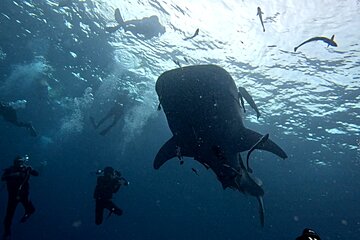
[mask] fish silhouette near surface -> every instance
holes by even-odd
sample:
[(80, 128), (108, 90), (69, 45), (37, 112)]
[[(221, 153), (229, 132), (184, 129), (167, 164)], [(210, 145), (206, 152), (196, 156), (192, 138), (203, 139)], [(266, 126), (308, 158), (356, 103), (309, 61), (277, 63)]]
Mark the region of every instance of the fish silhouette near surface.
[(298, 48), (305, 44), (309, 43), (310, 42), (318, 41), (322, 41), (328, 44), (328, 46), (338, 47), (336, 46), (338, 46), (336, 42), (334, 40), (335, 35), (332, 35), (331, 39), (330, 39), (326, 37), (314, 37), (307, 40), (302, 43), (296, 47), (294, 48), (294, 52), (296, 52)]
[(184, 38), (183, 40), (189, 40), (195, 38), (199, 33), (199, 27), (198, 30), (197, 28), (195, 32), (192, 36)]
[[(239, 152), (250, 151), (249, 155), (256, 149), (260, 149), (274, 153), (283, 159), (287, 158), (286, 153), (275, 143), (265, 136), (245, 127), (242, 120), (243, 110), (239, 102), (238, 91), (234, 81), (228, 72), (216, 65), (196, 65), (187, 66), (165, 72), (159, 77), (156, 83), (156, 90), (161, 105), (166, 116), (169, 127), (173, 135), (159, 150), (154, 160), (153, 168), (158, 169), (171, 158), (175, 159), (178, 155), (191, 158), (197, 161), (207, 169), (211, 169), (216, 175), (224, 189), (230, 188), (255, 197), (259, 202), (261, 225), (264, 225), (264, 211), (262, 198), (264, 194), (260, 181), (249, 172), (242, 161)], [(180, 148), (180, 153), (176, 150)]]
[(263, 32), (265, 32), (264, 23), (263, 24), (262, 14), (264, 14), (261, 10), (261, 9), (259, 6), (257, 9), (257, 15), (258, 15), (263, 28)]

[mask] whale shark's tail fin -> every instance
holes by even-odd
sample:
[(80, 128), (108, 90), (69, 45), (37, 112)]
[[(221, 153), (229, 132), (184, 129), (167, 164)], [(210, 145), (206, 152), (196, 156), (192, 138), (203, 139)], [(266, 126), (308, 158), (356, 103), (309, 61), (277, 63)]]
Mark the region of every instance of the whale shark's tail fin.
[(265, 215), (264, 217), (265, 213), (265, 212), (263, 200), (262, 196), (258, 196), (257, 198), (259, 205), (259, 211), (260, 223), (262, 227), (264, 227)]
[[(241, 152), (246, 151), (251, 149), (251, 147), (255, 145), (262, 136), (262, 135), (252, 130), (244, 128), (243, 131), (245, 132), (239, 135), (242, 136), (238, 142), (237, 141), (239, 151)], [(287, 154), (275, 143), (269, 139), (268, 140), (256, 147), (256, 149), (259, 149), (271, 152), (284, 159), (287, 158)]]
[(241, 174), (238, 175), (235, 179), (236, 184), (239, 191), (245, 194), (248, 194), (257, 198), (259, 205), (259, 213), (260, 221), (262, 228), (264, 225), (264, 217), (265, 213), (263, 200), (264, 192), (261, 180), (257, 178), (253, 175), (248, 172), (241, 158), (241, 154), (238, 154), (238, 159), (241, 169)]

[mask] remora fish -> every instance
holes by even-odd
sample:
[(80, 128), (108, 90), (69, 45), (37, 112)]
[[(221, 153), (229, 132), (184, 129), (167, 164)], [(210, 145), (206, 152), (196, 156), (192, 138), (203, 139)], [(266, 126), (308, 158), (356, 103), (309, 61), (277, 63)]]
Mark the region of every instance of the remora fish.
[(199, 28), (197, 29), (196, 30), (193, 36), (184, 38), (183, 40), (187, 40), (192, 39), (198, 35), (199, 33)]
[(264, 23), (263, 24), (262, 14), (264, 14), (261, 10), (261, 9), (259, 6), (257, 9), (257, 14), (259, 17), (263, 28), (263, 32), (265, 32)]
[(296, 52), (299, 47), (307, 43), (315, 41), (322, 41), (328, 44), (328, 46), (332, 46), (337, 47), (337, 43), (334, 40), (334, 36), (336, 35), (332, 35), (331, 39), (330, 39), (326, 37), (314, 37), (307, 40), (302, 43), (296, 47), (294, 48), (294, 52)]

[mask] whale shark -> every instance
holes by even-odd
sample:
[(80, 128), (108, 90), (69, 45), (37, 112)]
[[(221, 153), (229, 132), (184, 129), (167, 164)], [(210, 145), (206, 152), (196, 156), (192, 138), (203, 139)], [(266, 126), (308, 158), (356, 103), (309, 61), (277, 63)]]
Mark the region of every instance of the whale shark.
[(231, 75), (224, 69), (215, 65), (193, 65), (167, 71), (160, 75), (156, 82), (156, 90), (159, 100), (159, 109), (163, 109), (170, 129), (173, 135), (160, 149), (154, 159), (153, 167), (158, 170), (167, 160), (185, 157), (192, 158), (213, 171), (222, 185), (223, 189), (230, 188), (254, 196), (258, 199), (260, 208), (260, 218), (263, 226), (264, 211), (262, 197), (264, 193), (260, 181), (249, 172), (243, 163), (239, 153), (251, 150), (259, 149), (271, 152), (284, 159), (288, 157), (286, 153), (275, 143), (266, 136), (245, 127), (242, 118), (242, 108), (239, 102), (237, 87)]

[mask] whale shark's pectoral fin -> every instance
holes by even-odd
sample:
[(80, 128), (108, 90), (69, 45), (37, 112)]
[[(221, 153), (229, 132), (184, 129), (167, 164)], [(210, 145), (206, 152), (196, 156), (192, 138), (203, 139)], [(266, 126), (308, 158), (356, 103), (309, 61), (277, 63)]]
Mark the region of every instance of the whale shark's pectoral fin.
[(155, 169), (159, 169), (165, 162), (175, 157), (178, 157), (182, 162), (182, 157), (185, 156), (189, 157), (193, 157), (194, 154), (190, 151), (184, 147), (180, 146), (178, 142), (176, 141), (174, 137), (173, 137), (167, 141), (160, 149), (157, 154), (154, 160), (153, 166)]
[[(252, 130), (244, 128), (243, 131), (245, 131), (241, 134), (241, 137), (238, 142), (239, 151), (241, 152), (249, 150), (255, 145), (262, 136), (262, 135)], [(281, 158), (285, 159), (286, 157), (287, 159), (287, 154), (275, 143), (269, 139), (262, 144), (261, 144), (255, 148), (267, 151), (275, 154)]]
[(155, 169), (159, 169), (166, 161), (177, 156), (176, 149), (177, 149), (177, 145), (174, 137), (173, 137), (167, 141), (160, 149), (157, 154), (154, 160), (153, 166)]

